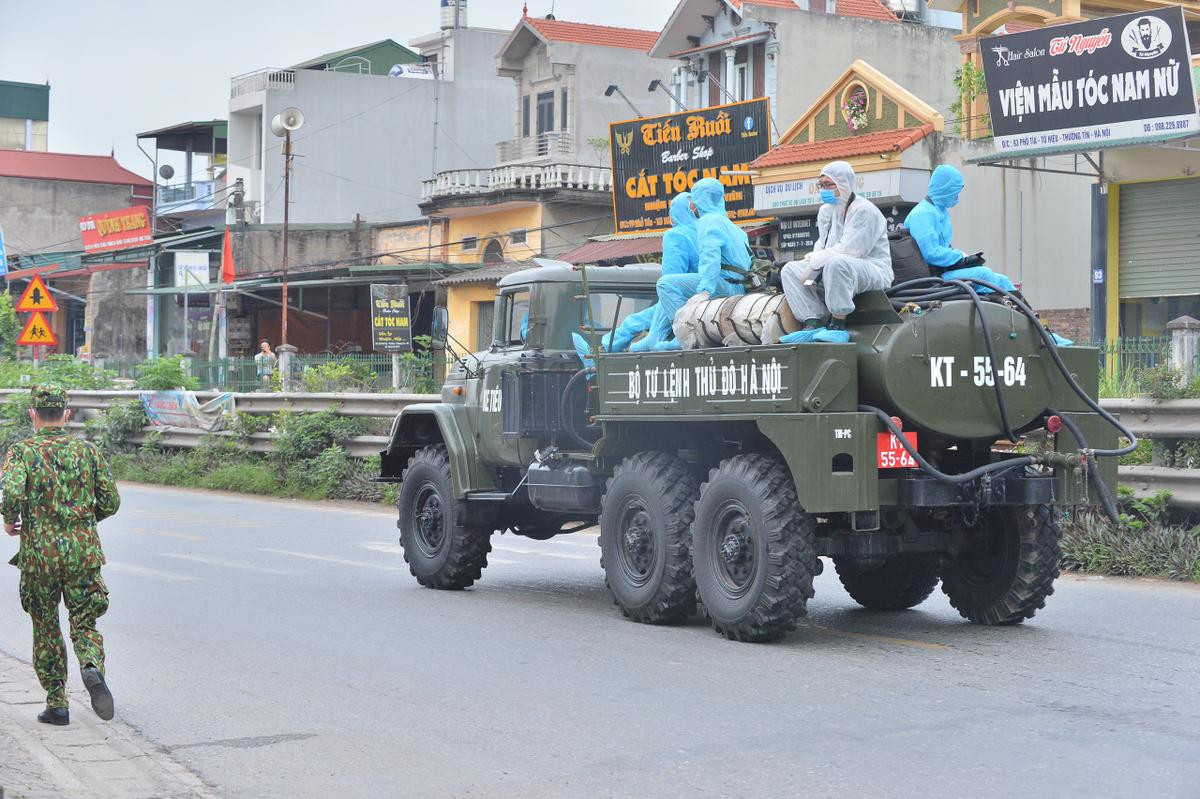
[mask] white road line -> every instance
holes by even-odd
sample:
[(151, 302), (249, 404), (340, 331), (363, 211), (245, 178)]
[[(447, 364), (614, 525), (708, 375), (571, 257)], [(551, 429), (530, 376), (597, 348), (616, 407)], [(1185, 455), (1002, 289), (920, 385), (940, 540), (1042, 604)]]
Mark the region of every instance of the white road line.
[(266, 552), (294, 557), (359, 567), (390, 571), (400, 571), (399, 567), (350, 560), (307, 553), (269, 548), (261, 548), (257, 551)]
[(589, 556), (580, 554), (579, 555), (544, 551), (514, 547), (503, 544), (493, 544), (493, 549), (508, 552), (528, 555), (532, 555), (574, 560), (592, 560), (593, 558)]
[(496, 565), (509, 565), (518, 564), (519, 561), (489, 556), (488, 557), (488, 562), (489, 566)]
[(265, 574), (288, 576), (298, 575), (305, 573), (295, 570), (284, 570), (261, 567), (239, 562), (213, 558), (174, 553), (160, 553), (160, 556), (225, 568), (255, 572)]
[(403, 554), (403, 550), (398, 544), (394, 544), (381, 542), (360, 542), (357, 546), (375, 552), (394, 555), (399, 555)]
[(108, 571), (139, 576), (172, 583), (178, 582), (193, 581), (199, 578), (194, 576), (162, 571), (120, 562), (116, 562), (109, 560), (104, 568)]

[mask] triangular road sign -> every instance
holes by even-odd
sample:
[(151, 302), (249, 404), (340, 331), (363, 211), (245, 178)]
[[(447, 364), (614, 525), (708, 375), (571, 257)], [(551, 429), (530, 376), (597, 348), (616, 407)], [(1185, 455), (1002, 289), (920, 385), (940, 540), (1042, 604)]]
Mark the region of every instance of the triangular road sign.
[(44, 282), (39, 275), (35, 275), (23, 293), (16, 307), (17, 312), (55, 312), (59, 310), (58, 305)]
[(20, 336), (16, 342), (18, 346), (57, 346), (57, 340), (51, 327), (44, 315), (40, 312), (35, 312), (26, 324)]

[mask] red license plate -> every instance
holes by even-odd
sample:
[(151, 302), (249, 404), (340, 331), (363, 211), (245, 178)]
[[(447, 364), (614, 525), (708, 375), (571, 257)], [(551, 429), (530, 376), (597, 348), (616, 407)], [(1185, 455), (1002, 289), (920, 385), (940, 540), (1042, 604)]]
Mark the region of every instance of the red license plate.
[[(919, 466), (896, 436), (890, 432), (878, 433), (877, 439), (878, 459), (877, 467), (881, 469), (910, 468), (915, 468)], [(904, 437), (913, 448), (917, 448), (917, 432), (903, 432)]]

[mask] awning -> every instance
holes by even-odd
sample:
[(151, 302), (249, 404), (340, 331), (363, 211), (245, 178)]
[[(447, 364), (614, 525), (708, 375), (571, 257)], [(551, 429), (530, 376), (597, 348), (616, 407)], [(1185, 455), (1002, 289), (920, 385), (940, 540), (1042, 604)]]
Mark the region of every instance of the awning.
[(594, 264), (615, 261), (631, 261), (643, 256), (662, 253), (662, 234), (654, 234), (650, 236), (638, 237), (623, 237), (605, 241), (592, 241), (562, 255), (558, 259), (574, 265), (583, 263)]
[(1049, 156), (1093, 153), (1111, 149), (1159, 145), (1163, 143), (1198, 137), (1195, 131), (1180, 133), (1165, 133), (1158, 136), (1110, 141), (1098, 146), (1096, 142), (1065, 144), (1054, 148), (1018, 150), (1002, 152), (995, 152), (967, 159), (964, 163), (982, 165), (993, 165), (1008, 161), (1035, 159)]

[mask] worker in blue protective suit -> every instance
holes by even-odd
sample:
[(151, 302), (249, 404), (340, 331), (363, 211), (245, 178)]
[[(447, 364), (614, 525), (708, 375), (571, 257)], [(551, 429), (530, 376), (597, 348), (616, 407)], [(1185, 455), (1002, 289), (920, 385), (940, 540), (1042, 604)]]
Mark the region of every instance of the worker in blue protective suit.
[[(951, 246), (953, 229), (948, 210), (958, 204), (964, 185), (964, 180), (959, 170), (949, 165), (940, 165), (932, 173), (927, 195), (909, 214), (904, 224), (917, 244), (927, 264), (945, 279), (978, 279), (994, 284), (1009, 292), (1016, 288), (1009, 278), (984, 266), (985, 260), (982, 253), (969, 255)], [(984, 287), (976, 287), (982, 293), (991, 293)]]
[(872, 202), (854, 193), (855, 176), (851, 165), (843, 161), (828, 163), (821, 171), (818, 182), (822, 204), (817, 216), (818, 238), (813, 251), (802, 260), (789, 262), (781, 269), (780, 278), (786, 300), (795, 317), (803, 322), (803, 329), (781, 337), (781, 343), (817, 341), (833, 343), (849, 342), (845, 319), (854, 308), (854, 297), (862, 292), (887, 289), (894, 280), (886, 219)]
[[(729, 220), (725, 207), (725, 188), (716, 178), (703, 178), (695, 183), (691, 190), (691, 204), (698, 219), (696, 226), (698, 264), (696, 273), (666, 275), (660, 278), (657, 285), (659, 303), (668, 325), (673, 321), (676, 313), (694, 296), (701, 294), (711, 297), (736, 295), (745, 293), (742, 276), (751, 266), (751, 256), (747, 234)], [(655, 350), (680, 349), (679, 342), (660, 340), (653, 344)]]
[[(696, 218), (691, 209), (691, 195), (687, 192), (681, 192), (671, 201), (669, 211), (673, 227), (663, 235), (663, 255), (661, 265), (661, 275), (669, 275), (695, 273), (698, 265), (698, 255), (696, 231)], [(670, 319), (665, 316), (658, 302), (643, 310), (627, 316), (618, 327), (601, 342), (602, 351), (614, 352), (650, 350), (658, 342), (667, 338), (671, 331)], [(583, 336), (573, 333), (573, 341), (581, 358), (590, 354), (590, 348)], [(631, 346), (633, 338), (643, 331), (647, 332), (646, 336)]]
[[(957, 205), (964, 187), (964, 180), (960, 171), (951, 165), (942, 164), (936, 167), (932, 174), (926, 197), (909, 214), (904, 224), (917, 244), (926, 263), (944, 279), (969, 279), (985, 281), (1009, 292), (1017, 290), (1010, 278), (985, 266), (983, 252), (968, 255), (952, 246), (953, 229), (948, 210)], [(1051, 332), (1057, 344), (1064, 346), (1074, 343)], [(993, 293), (988, 287), (971, 285), (980, 294)]]

